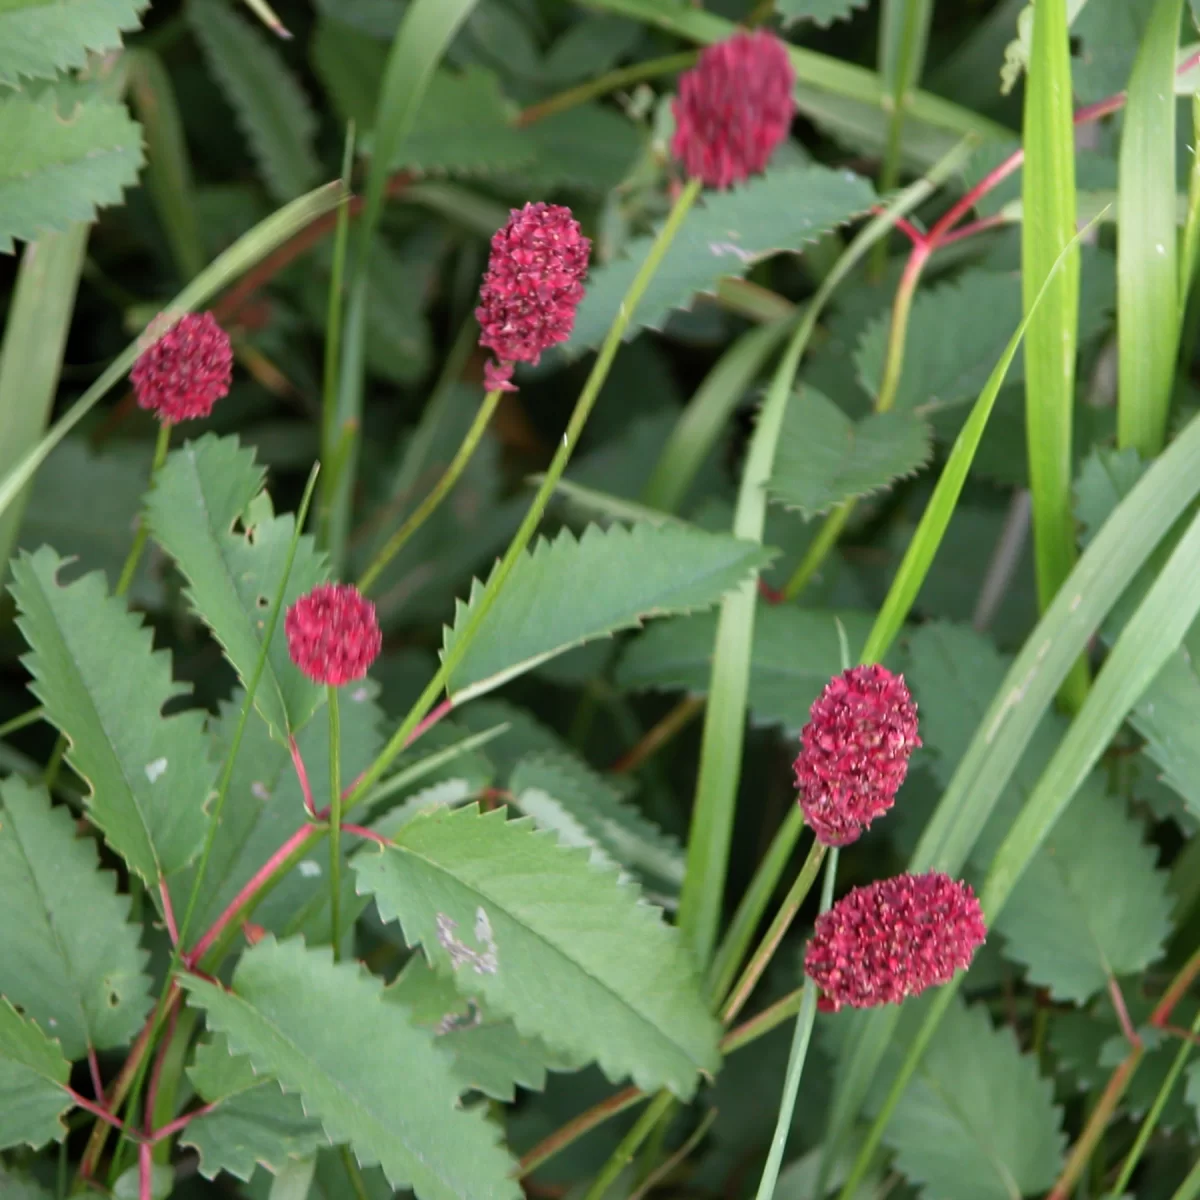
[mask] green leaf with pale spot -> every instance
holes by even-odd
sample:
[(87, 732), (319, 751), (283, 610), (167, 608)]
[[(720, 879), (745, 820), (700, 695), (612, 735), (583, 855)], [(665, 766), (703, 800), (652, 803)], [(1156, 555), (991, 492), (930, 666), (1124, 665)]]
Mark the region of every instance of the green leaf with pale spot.
[(126, 1044), (138, 1032), (151, 1004), (139, 928), (129, 923), (130, 897), (117, 893), (114, 873), (100, 870), (94, 841), (77, 835), (75, 817), (65, 807), (52, 807), (46, 791), (13, 777), (0, 785), (0, 936), (0, 992), (59, 1041), (69, 1060), (83, 1059), (89, 1046), (100, 1051)]
[[(147, 520), (153, 537), (174, 560), (188, 583), (187, 595), (194, 612), (208, 625), (245, 687), (253, 676), (272, 599), (278, 593), (294, 530), (293, 515), (275, 516), (263, 487), (263, 469), (256, 463), (253, 450), (242, 447), (236, 437), (219, 438), (210, 434), (169, 454), (147, 499)], [(324, 699), (324, 689), (307, 678), (290, 660), (282, 619), (277, 624), (263, 673), (255, 694), (255, 706), (277, 739), (286, 744), (288, 735), (305, 725)], [(327, 563), (306, 534), (299, 541), (283, 601), (284, 609), (327, 577)]]
[(199, 852), (207, 824), (205, 810), (216, 769), (208, 756), (203, 713), (194, 710), (163, 717), (163, 706), (190, 690), (172, 680), (169, 654), (153, 650), (153, 631), (108, 592), (102, 575), (96, 571), (64, 585), (58, 578), (64, 563), (54, 551), (44, 547), (32, 555), (23, 552), (13, 563), (12, 591), (20, 613), (16, 621), (32, 651), (22, 660), (33, 677), (31, 689), (45, 707), (47, 719), (68, 738), (67, 760), (90, 788), (86, 801), (89, 816), (118, 854), (150, 885), (184, 867)]
[(38, 1149), (47, 1143), (60, 1141), (67, 1131), (61, 1115), (72, 1105), (66, 1089), (70, 1074), (70, 1066), (57, 1043), (52, 1041), (31, 1021), (21, 1017), (6, 999), (0, 998), (0, 1150), (25, 1144)]
[(809, 21), (821, 26), (828, 26), (834, 22), (850, 18), (857, 11), (866, 7), (868, 0), (775, 0), (775, 8), (785, 27), (797, 21)]
[[(579, 540), (568, 530), (549, 541), (542, 539), (520, 557), (461, 660), (451, 672), (447, 687), (456, 704), (492, 689), (566, 649), (637, 626), (649, 618), (710, 607), (772, 559), (774, 553), (757, 544), (681, 525), (638, 524), (630, 528), (589, 526)], [(475, 580), (468, 603), (457, 602), (454, 625), (445, 631), (443, 657), (454, 649), (483, 594), (483, 585)]]
[(52, 78), (61, 71), (85, 66), (89, 52), (101, 53), (120, 48), (123, 34), (139, 29), (141, 13), (148, 7), (149, 0), (0, 0), (0, 85), (15, 85), (20, 77)]
[(214, 1110), (191, 1121), (181, 1135), (181, 1143), (195, 1148), (200, 1156), (199, 1171), (208, 1180), (224, 1171), (248, 1183), (259, 1164), (276, 1176), (291, 1159), (302, 1158), (329, 1144), (319, 1121), (306, 1115), (300, 1096), (284, 1093), (272, 1077), (256, 1073), (248, 1058), (232, 1054), (224, 1037), (219, 1035), (198, 1047), (188, 1076), (204, 1102), (218, 1106)]
[(279, 943), (270, 935), (244, 953), (234, 973), (231, 989), (188, 974), (180, 979), (192, 1002), (204, 1008), (210, 1028), (225, 1034), (233, 1051), (247, 1056), (256, 1072), (274, 1077), (286, 1093), (299, 1093), (307, 1113), (319, 1119), (331, 1142), (349, 1144), (362, 1166), (381, 1165), (394, 1189), (412, 1187), (419, 1200), (520, 1200), (522, 1193), (512, 1176), (516, 1163), (497, 1141), (497, 1131), (480, 1109), (463, 1109), (450, 1056), (438, 1047), (432, 1034), (413, 1025), (402, 1007), (385, 1002), (382, 982), (355, 963), (335, 964), (328, 950), (309, 950), (299, 939)]
[(711, 1076), (719, 1066), (718, 1032), (693, 966), (676, 933), (630, 882), (621, 883), (615, 870), (590, 864), (587, 851), (563, 848), (552, 833), (538, 832), (530, 819), (509, 820), (502, 809), (484, 815), (473, 806), (421, 815), (398, 830), (394, 846), (379, 851), (369, 847), (354, 857), (360, 892), (372, 895), (384, 920), (399, 920), (409, 945), (420, 944), (437, 970), (454, 972), (460, 994), (479, 997), (493, 1012), (509, 1016), (523, 1035), (541, 1037), (552, 1049), (596, 1061), (612, 1080), (630, 1077), (646, 1091), (666, 1087), (684, 1098), (694, 1093), (700, 1072)]
[(125, 189), (134, 184), (144, 160), (141, 129), (122, 104), (91, 98), (56, 109), (56, 96), (51, 89), (34, 100), (16, 92), (0, 97), (0, 253), (12, 252), (15, 240), (34, 241), (46, 233), (64, 231), (71, 223), (95, 220), (97, 209), (120, 202)]
[(786, 411), (768, 489), (772, 499), (790, 509), (797, 509), (807, 517), (818, 515), (846, 501), (884, 489), (896, 479), (911, 475), (928, 463), (932, 452), (932, 433), (928, 423), (910, 411), (875, 413), (854, 421), (830, 399), (813, 388), (805, 388), (793, 395)]
[(219, 0), (189, 0), (186, 10), (187, 19), (211, 71), (228, 100), (258, 162), (266, 186), (276, 200), (287, 201), (301, 194), (315, 182), (322, 169), (313, 145), (318, 121), (302, 88), (262, 29)]
[[(794, 252), (870, 208), (876, 198), (869, 181), (848, 171), (835, 171), (818, 165), (777, 169), (726, 192), (708, 192), (686, 218), (644, 294), (626, 334), (631, 338), (643, 327), (662, 329), (673, 309), (690, 307), (697, 294), (714, 292), (721, 276), (743, 276), (755, 262), (782, 252)], [(655, 240), (645, 236), (630, 242), (625, 257), (592, 269), (566, 352), (575, 355), (599, 344), (607, 332), (614, 315)]]

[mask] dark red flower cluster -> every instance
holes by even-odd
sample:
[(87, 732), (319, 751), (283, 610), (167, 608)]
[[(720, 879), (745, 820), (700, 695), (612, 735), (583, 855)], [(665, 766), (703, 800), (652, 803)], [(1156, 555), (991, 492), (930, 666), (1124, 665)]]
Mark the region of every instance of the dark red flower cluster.
[(703, 51), (696, 66), (681, 76), (673, 106), (676, 127), (670, 150), (690, 177), (699, 177), (707, 187), (724, 189), (764, 170), (772, 153), (787, 136), (794, 113), (793, 89), (795, 76), (784, 44), (768, 31), (738, 34)]
[(485, 367), (485, 384), (490, 389), (515, 390), (511, 382), (515, 362), (537, 364), (543, 351), (570, 338), (577, 308), (584, 295), (583, 281), (586, 275), (591, 244), (567, 207), (531, 202), (522, 209), (512, 211), (508, 223), (493, 236), (488, 269), (482, 285), (476, 316), (481, 328), (480, 344), (493, 351), (499, 361)]
[(842, 846), (857, 840), (873, 820), (889, 810), (905, 777), (910, 756), (919, 744), (916, 706), (903, 679), (879, 665), (858, 666), (832, 679), (810, 709), (810, 719), (801, 734), (802, 750), (794, 762), (795, 781), (804, 815), (819, 841), (829, 846)]
[(297, 600), (285, 614), (285, 630), (291, 659), (305, 674), (318, 683), (340, 686), (364, 676), (380, 652), (382, 640), (374, 605), (351, 584), (321, 584)]
[(208, 311), (202, 314), (186, 313), (172, 323), (165, 317), (158, 318), (148, 331), (149, 344), (142, 350), (131, 371), (131, 379), (139, 407), (156, 413), (161, 420), (173, 423), (208, 416), (217, 400), (227, 395), (232, 377), (233, 354), (229, 337)]
[(814, 933), (805, 953), (805, 972), (820, 989), (819, 1007), (824, 1011), (836, 1011), (844, 1005), (861, 1008), (897, 1003), (930, 987), (948, 983), (957, 970), (966, 968), (987, 935), (981, 907), (970, 886), (937, 871), (921, 875), (903, 875), (852, 890), (817, 919)]

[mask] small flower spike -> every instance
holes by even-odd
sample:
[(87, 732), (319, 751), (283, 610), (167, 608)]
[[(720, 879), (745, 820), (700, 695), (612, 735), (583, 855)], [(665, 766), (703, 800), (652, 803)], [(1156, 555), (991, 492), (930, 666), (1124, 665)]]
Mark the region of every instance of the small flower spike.
[(950, 981), (956, 971), (968, 967), (987, 934), (981, 907), (970, 886), (937, 871), (921, 875), (903, 875), (853, 889), (819, 918), (805, 954), (805, 972), (820, 988), (819, 1009), (833, 1013), (844, 1006), (863, 1008), (895, 1003)]
[(673, 106), (676, 128), (671, 145), (672, 155), (681, 163), (689, 177), (699, 177), (708, 188), (725, 189), (763, 171), (772, 153), (787, 136), (795, 110), (793, 92), (795, 76), (784, 44), (772, 34), (761, 30), (754, 33), (740, 33), (703, 51), (696, 66), (681, 76)]
[(351, 584), (321, 584), (297, 600), (288, 610), (285, 617), (285, 630), (291, 660), (309, 677), (319, 683), (337, 686), (362, 678), (380, 653), (382, 641), (374, 606)]
[(516, 390), (510, 381), (516, 361), (537, 365), (544, 350), (567, 340), (572, 332), (576, 311), (583, 295), (591, 244), (568, 207), (531, 202), (522, 209), (512, 209), (508, 223), (493, 236), (488, 269), (481, 287), (480, 304), (475, 313), (481, 328), (480, 345), (493, 351), (498, 361), (485, 366), (485, 383), (488, 389)]
[(217, 401), (227, 395), (232, 377), (233, 354), (229, 337), (209, 312), (200, 314), (186, 313), (174, 321), (160, 315), (147, 331), (147, 343), (132, 368), (131, 377), (138, 405), (143, 409), (155, 412), (160, 420), (172, 423), (207, 417)]
[(890, 809), (906, 774), (909, 757), (921, 743), (917, 730), (917, 710), (904, 680), (880, 665), (859, 666), (834, 677), (811, 707), (809, 720), (801, 734), (801, 751), (794, 763), (795, 782), (804, 816), (819, 841), (828, 846), (844, 846), (856, 840), (875, 819)]

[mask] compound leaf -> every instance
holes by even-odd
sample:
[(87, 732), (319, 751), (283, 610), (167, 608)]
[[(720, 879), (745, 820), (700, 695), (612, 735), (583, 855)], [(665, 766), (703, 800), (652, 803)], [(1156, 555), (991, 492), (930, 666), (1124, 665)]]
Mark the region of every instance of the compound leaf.
[(205, 804), (216, 771), (208, 756), (203, 713), (193, 710), (163, 717), (164, 705), (189, 690), (172, 680), (169, 654), (153, 650), (153, 634), (117, 597), (109, 597), (102, 573), (93, 572), (64, 585), (58, 578), (64, 560), (45, 546), (32, 555), (23, 552), (14, 562), (12, 591), (19, 609), (18, 624), (32, 651), (22, 660), (33, 677), (31, 689), (46, 708), (47, 719), (67, 737), (69, 763), (90, 788), (86, 801), (90, 818), (129, 866), (151, 885), (185, 866), (200, 849), (206, 826)]
[(686, 1098), (695, 1090), (698, 1072), (713, 1073), (718, 1066), (717, 1031), (693, 967), (675, 933), (629, 882), (622, 883), (614, 870), (590, 864), (587, 851), (561, 847), (552, 833), (539, 832), (527, 817), (509, 822), (503, 809), (482, 815), (474, 805), (454, 811), (439, 808), (402, 826), (391, 849), (362, 851), (354, 858), (360, 892), (372, 894), (384, 920), (399, 920), (410, 945), (420, 944), (436, 969), (454, 972), (459, 993), (480, 997), (494, 1012), (511, 1017), (521, 1034), (541, 1037), (552, 1049), (597, 1061), (613, 1080), (631, 1076), (645, 1091), (665, 1087)]
[(70, 1066), (57, 1043), (53, 1042), (30, 1020), (23, 1019), (6, 999), (0, 997), (0, 1150), (27, 1144), (37, 1149), (49, 1142), (61, 1140), (67, 1131), (61, 1117), (71, 1103), (66, 1090), (70, 1073)]
[(314, 183), (321, 169), (313, 146), (317, 120), (301, 87), (260, 28), (217, 0), (188, 0), (187, 17), (211, 71), (230, 104), (258, 162), (266, 186), (277, 201), (294, 199)]
[[(781, 252), (793, 252), (871, 207), (876, 197), (868, 181), (847, 171), (835, 171), (818, 165), (774, 170), (726, 193), (706, 193), (702, 205), (693, 210), (684, 222), (644, 294), (626, 336), (632, 337), (643, 327), (662, 329), (672, 309), (689, 307), (697, 293), (713, 293), (721, 276), (743, 276), (754, 263)], [(627, 290), (654, 242), (652, 237), (632, 240), (625, 257), (592, 270), (566, 353), (575, 355), (600, 343)]]
[[(541, 539), (521, 557), (448, 682), (448, 690), (457, 703), (492, 689), (566, 649), (634, 626), (651, 617), (706, 608), (743, 582), (752, 571), (768, 563), (774, 554), (756, 544), (680, 525), (639, 524), (632, 526), (588, 527), (580, 539), (565, 530), (550, 541)], [(468, 603), (457, 603), (454, 625), (445, 632), (443, 657), (453, 650), (482, 595), (483, 586), (475, 580)]]
[(910, 411), (892, 411), (871, 414), (855, 421), (826, 396), (810, 387), (792, 396), (785, 415), (768, 490), (774, 500), (809, 517), (820, 514), (848, 500), (886, 488), (892, 481), (915, 473), (928, 462), (932, 451), (932, 433), (928, 423)]
[(69, 1060), (84, 1058), (89, 1046), (100, 1051), (125, 1044), (137, 1033), (150, 1007), (149, 978), (143, 973), (146, 957), (139, 944), (139, 930), (129, 922), (130, 898), (117, 893), (114, 873), (100, 870), (96, 848), (90, 838), (77, 836), (73, 815), (64, 807), (52, 807), (47, 793), (13, 776), (0, 786), (0, 939), (0, 992), (59, 1040)]
[(15, 240), (34, 241), (47, 232), (60, 232), (75, 222), (93, 222), (98, 208), (120, 202), (123, 191), (134, 184), (144, 160), (141, 130), (123, 105), (95, 98), (86, 99), (59, 113), (52, 90), (34, 100), (17, 92), (0, 97), (0, 253), (12, 252)]
[(148, 5), (148, 0), (55, 0), (5, 0), (0, 5), (0, 85), (15, 85), (20, 77), (52, 78), (61, 71), (85, 66), (89, 52), (101, 53), (119, 48), (122, 43), (121, 35), (139, 28), (141, 14)]
[(309, 949), (299, 940), (279, 942), (269, 935), (242, 955), (229, 990), (189, 974), (181, 980), (195, 1002), (205, 1009), (210, 1027), (225, 1034), (233, 1051), (246, 1056), (256, 1072), (276, 1078), (284, 1091), (299, 1093), (306, 1112), (319, 1119), (331, 1142), (348, 1142), (363, 1166), (381, 1165), (394, 1189), (411, 1187), (421, 1200), (520, 1200), (521, 1190), (511, 1175), (514, 1165), (482, 1111), (462, 1109), (450, 1057), (436, 1046), (432, 1034), (411, 1024), (403, 1008), (385, 1002), (382, 982), (355, 963), (335, 964), (329, 951)]
[[(293, 515), (274, 516), (253, 451), (242, 447), (236, 437), (219, 438), (210, 434), (169, 454), (147, 499), (147, 520), (154, 537), (175, 562), (188, 583), (187, 595), (194, 612), (208, 625), (245, 687), (253, 676), (270, 605), (280, 586), (294, 529)], [(286, 744), (288, 735), (304, 725), (323, 701), (324, 691), (294, 667), (288, 654), (283, 620), (278, 621), (254, 703), (276, 739)], [(327, 576), (327, 564), (308, 535), (300, 538), (284, 597), (285, 608)]]

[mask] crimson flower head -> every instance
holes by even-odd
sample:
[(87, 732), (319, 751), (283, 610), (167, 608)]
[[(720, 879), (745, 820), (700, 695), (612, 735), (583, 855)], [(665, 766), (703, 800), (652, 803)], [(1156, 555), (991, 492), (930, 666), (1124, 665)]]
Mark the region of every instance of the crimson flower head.
[(318, 683), (339, 686), (363, 677), (380, 652), (382, 641), (374, 606), (351, 584), (321, 584), (297, 600), (288, 610), (285, 617), (285, 630), (291, 659), (305, 674)]
[(670, 149), (690, 177), (699, 177), (706, 186), (723, 190), (764, 170), (773, 151), (787, 136), (794, 112), (794, 73), (784, 44), (771, 33), (761, 30), (753, 33), (742, 32), (703, 51), (695, 67), (681, 75), (673, 108), (676, 126)]
[(819, 1009), (835, 1012), (845, 1004), (859, 1009), (897, 1002), (949, 981), (957, 970), (966, 968), (987, 935), (981, 907), (970, 886), (937, 871), (921, 875), (905, 874), (852, 890), (818, 918), (805, 955), (805, 972), (820, 988)]
[(489, 389), (515, 390), (510, 380), (516, 361), (537, 365), (543, 351), (569, 339), (583, 291), (591, 244), (567, 207), (538, 202), (511, 211), (510, 219), (492, 238), (489, 265), (483, 281), (476, 316), (481, 328), (480, 344), (494, 352), (499, 363), (487, 363), (484, 382)]
[(917, 708), (903, 679), (879, 665), (858, 666), (834, 677), (811, 707), (809, 721), (801, 733), (801, 751), (794, 763), (795, 781), (803, 814), (820, 842), (828, 846), (843, 846), (856, 840), (875, 819), (890, 809), (905, 776), (912, 751), (922, 744), (917, 732)]
[(174, 321), (161, 315), (148, 329), (147, 343), (132, 368), (131, 379), (139, 407), (156, 413), (161, 421), (173, 422), (208, 417), (216, 401), (228, 393), (232, 377), (233, 356), (229, 337), (208, 311), (202, 314), (186, 313)]

